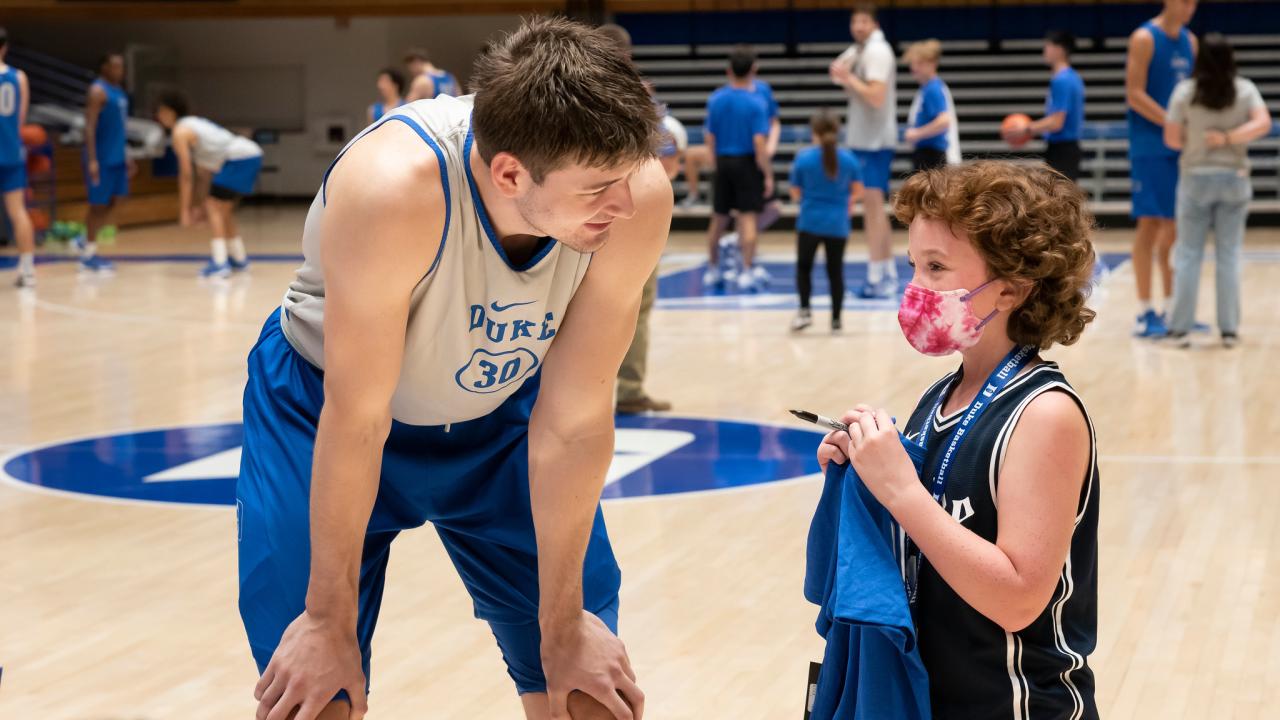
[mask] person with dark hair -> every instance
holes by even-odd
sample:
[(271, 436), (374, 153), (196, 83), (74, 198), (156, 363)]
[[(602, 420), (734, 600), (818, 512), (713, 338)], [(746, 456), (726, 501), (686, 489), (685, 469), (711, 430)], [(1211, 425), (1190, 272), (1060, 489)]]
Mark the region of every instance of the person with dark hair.
[(621, 576), (598, 503), (614, 447), (613, 381), (633, 336), (643, 286), (659, 260), (670, 226), (673, 193), (655, 154), (658, 115), (636, 66), (602, 33), (563, 18), (535, 17), (498, 40), (474, 63), (474, 95), (414, 101), (392, 111), (351, 140), (324, 175), (302, 232), (303, 263), (249, 355), (242, 468), (237, 487), (241, 614), (261, 679), (256, 690), (260, 717), (362, 718), (367, 711), (369, 664), (390, 549), (397, 534), (431, 521), (473, 600), (475, 616), (489, 623), (528, 718), (642, 718), (643, 697), (617, 629)]
[[(1161, 13), (1135, 30), (1130, 37), (1126, 66), (1126, 89), (1132, 205), (1131, 215), (1136, 222), (1132, 259), (1139, 310), (1134, 335), (1141, 338), (1161, 338), (1167, 333), (1167, 312), (1173, 292), (1173, 274), (1170, 255), (1176, 236), (1175, 213), (1178, 178), (1178, 153), (1163, 142), (1163, 133), (1168, 99), (1177, 84), (1189, 76), (1196, 51), (1196, 37), (1186, 28), (1196, 10), (1196, 0), (1165, 0)], [(1165, 296), (1165, 305), (1158, 312), (1152, 302), (1153, 264), (1158, 268)]]
[(1181, 174), (1177, 199), (1177, 240), (1174, 250), (1174, 300), (1168, 327), (1170, 341), (1180, 347), (1189, 347), (1188, 333), (1194, 328), (1203, 256), (1209, 230), (1215, 234), (1217, 315), (1222, 344), (1233, 348), (1238, 342), (1240, 315), (1241, 253), (1252, 191), (1247, 144), (1268, 134), (1272, 126), (1271, 113), (1254, 83), (1238, 75), (1233, 50), (1225, 36), (1210, 32), (1201, 43), (1191, 79), (1178, 83), (1170, 98), (1164, 137), (1167, 146), (1181, 151), (1179, 166)]
[(1010, 142), (1024, 141), (1030, 136), (1041, 135), (1046, 143), (1044, 163), (1073, 180), (1079, 180), (1082, 155), (1079, 140), (1084, 118), (1085, 86), (1081, 76), (1070, 64), (1071, 55), (1075, 50), (1075, 38), (1068, 32), (1056, 30), (1046, 34), (1042, 54), (1044, 61), (1053, 70), (1046, 100), (1044, 117), (1034, 121), (1022, 133), (1006, 132), (1003, 137)]
[(957, 115), (949, 89), (946, 84), (938, 75), (938, 66), (942, 51), (940, 42), (934, 39), (912, 43), (904, 55), (920, 87), (911, 105), (908, 117), (908, 127), (904, 133), (904, 140), (913, 145), (913, 168), (915, 172), (961, 161)]
[(4, 28), (0, 28), (0, 191), (19, 254), (15, 285), (19, 288), (34, 288), (36, 284), (34, 227), (26, 205), (25, 195), (28, 184), (26, 170), (26, 151), (22, 138), (21, 130), (25, 123), (30, 95), (26, 73), (7, 64), (8, 36)]
[(125, 70), (123, 54), (112, 52), (103, 57), (99, 65), (99, 76), (89, 87), (84, 114), (84, 137), (83, 160), (88, 203), (84, 244), (80, 254), (80, 269), (93, 272), (106, 272), (112, 270), (112, 264), (97, 255), (98, 234), (104, 226), (111, 224), (111, 216), (121, 200), (129, 195), (129, 178), (137, 170), (134, 161), (127, 156), (127, 128), (129, 99), (122, 86)]
[(899, 287), (897, 269), (892, 255), (891, 230), (885, 205), (890, 193), (891, 168), (898, 140), (896, 86), (897, 66), (893, 50), (877, 22), (875, 5), (860, 1), (851, 14), (850, 31), (854, 43), (830, 64), (829, 73), (832, 82), (841, 87), (849, 98), (847, 113), (845, 144), (853, 150), (861, 165), (865, 187), (862, 203), (863, 218), (869, 253), (868, 280), (857, 293), (862, 299), (884, 299), (896, 297)]
[[(894, 565), (903, 569), (906, 595), (928, 681), (932, 718), (992, 718), (1023, 717), (1098, 719), (1094, 677), (1087, 660), (1097, 641), (1099, 482), (1095, 433), (1088, 412), (1057, 364), (1041, 357), (1054, 344), (1075, 344), (1096, 314), (1087, 305), (1095, 259), (1087, 200), (1077, 185), (1049, 169), (986, 161), (920, 172), (908, 178), (896, 196), (895, 214), (908, 228), (908, 253), (915, 271), (897, 314), (903, 334), (915, 352), (930, 356), (961, 355), (962, 366), (927, 389), (900, 433), (890, 412), (860, 404), (841, 417), (850, 430), (829, 433), (817, 453), (821, 465), (850, 463), (854, 476), (895, 519)], [(907, 443), (924, 459), (917, 470)]]
[(723, 277), (720, 271), (720, 239), (728, 228), (731, 213), (735, 213), (743, 266), (736, 279), (737, 289), (748, 292), (769, 280), (764, 268), (754, 264), (758, 230), (757, 220), (767, 198), (773, 197), (774, 180), (768, 140), (770, 129), (768, 108), (753, 88), (757, 54), (749, 45), (738, 45), (730, 52), (727, 72), (729, 82), (711, 94), (707, 104), (705, 127), (706, 144), (716, 159), (713, 211), (708, 230), (709, 266), (704, 275), (704, 286), (713, 287), (732, 280)]
[(855, 202), (862, 194), (862, 177), (859, 163), (851, 151), (839, 147), (840, 123), (825, 110), (814, 115), (810, 122), (813, 146), (800, 151), (796, 156), (789, 179), (789, 190), (792, 200), (801, 204), (797, 221), (797, 270), (796, 278), (800, 308), (791, 325), (792, 332), (804, 330), (812, 324), (810, 305), (813, 267), (818, 247), (823, 246), (831, 298), (831, 331), (841, 331), (841, 313), (844, 294), (844, 251), (851, 228), (850, 216)]
[(250, 266), (235, 214), (239, 202), (253, 192), (262, 166), (263, 149), (249, 138), (236, 134), (205, 118), (191, 115), (184, 95), (173, 90), (162, 94), (155, 108), (155, 118), (171, 135), (171, 143), (178, 161), (179, 179), (179, 222), (184, 227), (189, 227), (202, 217), (208, 220), (212, 232), (210, 260), (199, 274), (206, 278), (227, 278), (234, 272), (244, 272)]
[(395, 68), (387, 67), (379, 71), (376, 81), (376, 87), (380, 100), (370, 105), (367, 116), (370, 123), (375, 122), (388, 112), (405, 103), (405, 79), (402, 73)]
[(407, 102), (423, 99), (429, 99), (444, 95), (456, 97), (464, 94), (462, 85), (453, 74), (446, 70), (436, 67), (425, 50), (419, 49), (411, 49), (405, 53), (404, 62), (409, 72), (409, 85), (406, 97)]

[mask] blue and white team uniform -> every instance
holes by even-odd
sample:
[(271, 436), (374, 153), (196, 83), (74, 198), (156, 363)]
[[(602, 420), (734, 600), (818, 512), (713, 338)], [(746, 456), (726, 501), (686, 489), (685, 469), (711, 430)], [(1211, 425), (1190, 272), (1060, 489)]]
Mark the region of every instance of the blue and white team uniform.
[(432, 80), (434, 89), (434, 93), (433, 98), (443, 95), (457, 97), (460, 93), (460, 85), (454, 75), (449, 71), (437, 68), (424, 73), (424, 75)]
[(213, 122), (201, 117), (187, 116), (180, 119), (175, 127), (190, 128), (194, 133), (197, 141), (193, 150), (193, 161), (196, 166), (212, 173), (210, 193), (213, 197), (224, 200), (238, 200), (245, 196), (252, 194), (262, 166), (263, 153), (261, 147), (248, 138), (231, 132)]
[[(412, 293), (401, 376), (391, 402), (392, 427), (385, 443), (377, 497), (368, 524), (360, 572), (358, 633), (366, 674), (391, 543), (401, 531), (432, 522), (472, 598), (475, 616), (488, 622), (520, 693), (545, 691), (540, 652), (538, 561), (529, 489), (528, 438), (530, 414), (538, 395), (541, 367), (571, 301), (587, 271), (591, 257), (547, 237), (531, 259), (515, 265), (504, 252), (483, 205), (470, 168), (472, 97), (420, 100), (398, 108), (353, 139), (352, 144), (389, 123), (406, 125), (422, 139), (421, 152), (434, 154), (439, 165), (446, 208), (439, 251)], [(245, 439), (238, 487), (240, 610), (259, 671), (266, 667), (286, 627), (303, 611), (310, 570), (309, 502), (317, 424), (324, 398), (324, 267), (319, 242), (326, 212), (323, 183), (309, 211), (303, 234), (303, 263), (251, 352), (244, 401)], [(620, 575), (598, 506), (583, 566), (583, 605), (616, 631)]]
[(372, 122), (376, 122), (389, 112), (394, 109), (404, 104), (402, 100), (393, 106), (382, 102), (375, 102), (370, 106)]
[[(1175, 213), (1179, 153), (1164, 144), (1162, 127), (1150, 121), (1130, 108), (1127, 113), (1132, 194), (1131, 216), (1135, 219), (1146, 217), (1174, 219)], [(1194, 54), (1190, 31), (1183, 27), (1176, 38), (1171, 38), (1152, 20), (1143, 25), (1153, 38), (1154, 46), (1148, 70), (1145, 92), (1164, 109), (1176, 85), (1190, 75), (1193, 66)]]
[(21, 137), (19, 119), (23, 99), (18, 70), (10, 65), (0, 72), (0, 194), (27, 188), (26, 161), (26, 152)]
[(128, 97), (122, 88), (100, 78), (92, 84), (106, 93), (106, 100), (97, 118), (95, 128), (95, 158), (99, 167), (98, 182), (94, 182), (89, 170), (87, 153), (84, 159), (88, 201), (91, 205), (104, 206), (111, 205), (117, 197), (127, 197), (129, 193), (129, 182), (126, 161)]

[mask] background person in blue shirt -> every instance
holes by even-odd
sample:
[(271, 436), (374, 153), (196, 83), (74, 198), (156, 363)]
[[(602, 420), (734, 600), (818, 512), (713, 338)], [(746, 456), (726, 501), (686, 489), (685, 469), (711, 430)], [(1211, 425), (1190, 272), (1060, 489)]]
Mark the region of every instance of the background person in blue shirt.
[(99, 76), (89, 88), (84, 112), (84, 166), (88, 205), (85, 240), (80, 259), (81, 268), (88, 271), (110, 271), (112, 264), (96, 255), (98, 234), (104, 226), (111, 224), (112, 216), (121, 199), (129, 196), (129, 177), (136, 171), (136, 164), (126, 155), (127, 143), (128, 98), (122, 86), (125, 70), (124, 59), (122, 53), (114, 52), (104, 56), (99, 63)]
[(915, 171), (926, 170), (946, 165), (950, 130), (956, 122), (946, 86), (937, 74), (938, 65), (941, 54), (941, 43), (933, 39), (912, 44), (905, 54), (913, 76), (921, 84), (912, 104), (904, 137), (905, 141), (914, 145), (912, 158)]
[(1164, 306), (1158, 312), (1152, 301), (1152, 275), (1153, 255), (1160, 271), (1166, 307), (1173, 292), (1173, 273), (1170, 258), (1176, 235), (1175, 215), (1178, 178), (1178, 152), (1165, 145), (1163, 135), (1168, 100), (1177, 84), (1191, 75), (1197, 41), (1186, 27), (1195, 12), (1197, 0), (1165, 0), (1162, 13), (1135, 30), (1130, 36), (1126, 68), (1126, 88), (1132, 204), (1131, 215), (1136, 223), (1132, 262), (1140, 309), (1134, 335), (1145, 338), (1161, 338), (1167, 333)]
[(25, 122), (30, 97), (28, 79), (24, 72), (7, 64), (5, 58), (8, 47), (6, 31), (0, 27), (0, 192), (19, 253), (18, 274), (15, 285), (20, 288), (33, 288), (36, 282), (34, 264), (34, 228), (26, 207), (25, 194), (28, 185), (26, 171), (26, 153), (20, 130)]
[(404, 103), (405, 83), (404, 75), (394, 68), (388, 67), (380, 70), (376, 80), (376, 87), (380, 101), (369, 105), (367, 117), (369, 123), (375, 122), (388, 113)]
[(1046, 100), (1045, 116), (1031, 123), (1024, 133), (1004, 133), (1006, 141), (1016, 142), (1032, 135), (1043, 135), (1046, 145), (1044, 160), (1047, 165), (1073, 180), (1079, 180), (1081, 163), (1080, 132), (1084, 117), (1085, 89), (1084, 83), (1078, 72), (1070, 65), (1070, 56), (1075, 51), (1076, 39), (1068, 32), (1054, 30), (1046, 35), (1043, 51), (1044, 62), (1053, 70)]
[(844, 253), (851, 226), (852, 204), (861, 196), (863, 188), (860, 165), (851, 151), (838, 147), (840, 130), (839, 122), (826, 111), (820, 111), (810, 121), (814, 145), (797, 154), (790, 176), (790, 196), (801, 205), (797, 223), (798, 239), (797, 272), (796, 277), (800, 308), (791, 326), (792, 331), (804, 330), (812, 323), (810, 309), (811, 277), (818, 246), (824, 247), (832, 303), (831, 326), (833, 332), (841, 330), (841, 309), (845, 291), (843, 276)]
[(708, 233), (709, 267), (704, 277), (704, 285), (718, 285), (723, 281), (719, 269), (719, 240), (727, 228), (731, 213), (736, 211), (743, 270), (736, 279), (739, 290), (752, 290), (758, 282), (768, 280), (764, 269), (753, 266), (757, 236), (757, 216), (763, 208), (765, 199), (773, 195), (773, 178), (768, 143), (769, 126), (768, 109), (753, 86), (756, 58), (754, 50), (748, 45), (738, 45), (730, 52), (728, 73), (730, 82), (713, 93), (708, 101), (705, 129), (706, 143), (716, 159), (713, 210)]

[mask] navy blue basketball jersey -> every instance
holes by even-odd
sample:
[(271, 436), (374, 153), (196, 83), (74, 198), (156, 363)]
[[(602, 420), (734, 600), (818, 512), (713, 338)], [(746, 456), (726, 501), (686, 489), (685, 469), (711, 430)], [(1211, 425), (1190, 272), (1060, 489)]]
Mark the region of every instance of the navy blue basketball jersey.
[[(1099, 494), (1095, 436), (1089, 419), (1091, 458), (1080, 496), (1070, 550), (1050, 602), (1030, 626), (1011, 634), (967, 604), (926, 561), (921, 570), (915, 616), (922, 659), (929, 673), (931, 701), (934, 719), (1096, 720), (1098, 713), (1094, 698), (1094, 677), (1086, 659), (1096, 646), (1097, 580), (1097, 537)], [(1088, 419), (1084, 406), (1055, 363), (1041, 363), (1007, 384), (969, 430), (952, 460), (943, 506), (959, 523), (994, 544), (998, 530), (996, 499), (999, 474), (1012, 432), (1029, 403), (1045, 392), (1064, 392), (1074, 399)], [(959, 380), (959, 371), (940, 380), (925, 393), (905, 429), (908, 439), (918, 440), (925, 422), (932, 422), (922, 476), (932, 478), (967, 407), (949, 417), (929, 417), (940, 394), (949, 393)]]
[[(1145, 91), (1161, 108), (1166, 107), (1173, 90), (1178, 83), (1190, 76), (1194, 60), (1194, 54), (1190, 33), (1185, 27), (1180, 30), (1177, 38), (1171, 38), (1153, 21), (1149, 21), (1142, 26), (1151, 34), (1154, 43), (1153, 52), (1148, 69)], [(1162, 127), (1150, 121), (1130, 108), (1127, 113), (1131, 156), (1145, 156), (1172, 155), (1177, 153), (1164, 144)]]
[(20, 164), (25, 161), (25, 154), (20, 132), (19, 117), (23, 98), (17, 69), (9, 65), (0, 74), (0, 165), (8, 166)]

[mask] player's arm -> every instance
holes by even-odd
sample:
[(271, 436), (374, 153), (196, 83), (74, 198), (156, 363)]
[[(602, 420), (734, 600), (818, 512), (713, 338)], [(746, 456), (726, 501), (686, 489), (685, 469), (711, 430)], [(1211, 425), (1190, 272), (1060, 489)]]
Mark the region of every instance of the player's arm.
[[(543, 660), (553, 718), (565, 718), (565, 696), (574, 688), (586, 692), (621, 718), (633, 717), (615, 692), (621, 690), (639, 717), (643, 702), (620, 642), (604, 629), (584, 616), (582, 583), (583, 563), (596, 508), (614, 451), (613, 394), (616, 374), (634, 333), (644, 283), (656, 265), (669, 231), (673, 201), (671, 187), (657, 162), (648, 162), (638, 169), (627, 187), (614, 186), (605, 192), (630, 193), (616, 201), (634, 204), (634, 216), (615, 221), (610, 242), (595, 254), (546, 358), (540, 392), (532, 412), (529, 430), (530, 495), (537, 544)], [(598, 658), (618, 659), (605, 667)]]
[(413, 79), (406, 97), (406, 102), (410, 102), (422, 99), (431, 98), (435, 96), (435, 85), (432, 78), (424, 74), (421, 74)]
[(775, 115), (769, 119), (769, 130), (767, 138), (767, 151), (771, 159), (776, 155), (780, 141), (781, 129), (782, 127), (779, 116)]
[(20, 97), (18, 118), (19, 128), (25, 126), (28, 114), (30, 97), (29, 82), (26, 73), (18, 69), (17, 76)]
[(1245, 144), (1264, 137), (1269, 133), (1272, 127), (1272, 117), (1267, 106), (1263, 103), (1254, 107), (1250, 112), (1249, 120), (1225, 133), (1224, 144)]
[(192, 210), (195, 199), (195, 184), (194, 167), (192, 161), (192, 146), (196, 139), (194, 131), (187, 127), (175, 127), (172, 132), (171, 142), (177, 160), (178, 172), (179, 218), (181, 226), (191, 226), (193, 218)]
[(1037, 135), (1042, 135), (1057, 132), (1061, 130), (1065, 123), (1066, 111), (1057, 111), (1048, 114), (1044, 117), (1031, 123), (1028, 127), (1028, 132)]
[(931, 138), (946, 133), (952, 122), (952, 116), (950, 112), (944, 111), (938, 113), (930, 122), (917, 128), (910, 128), (904, 138), (910, 142)]
[(86, 100), (84, 115), (84, 142), (88, 167), (93, 183), (97, 184), (99, 172), (96, 150), (96, 125), (100, 114), (107, 100), (106, 92), (99, 85), (95, 84), (90, 87)]
[(764, 177), (764, 196), (770, 199), (773, 195), (774, 179), (773, 174), (772, 157), (768, 149), (768, 135), (758, 133), (753, 135), (753, 146), (756, 163)]
[(383, 446), (391, 428), (390, 403), (400, 375), (412, 291), (436, 254), (444, 227), (445, 206), (437, 159), (409, 127), (394, 123), (354, 145), (337, 163), (327, 178), (320, 244), (325, 263), (324, 358), (324, 399), (315, 440), (310, 494), (310, 573), (304, 612), (287, 628), (257, 689), (261, 718), (274, 707), (271, 718), (289, 716), (294, 706), (301, 707), (295, 720), (313, 720), (341, 688), (347, 691), (353, 702), (352, 718), (364, 717), (365, 685), (357, 636), (359, 572), (365, 534), (379, 485)]
[(1185, 143), (1185, 126), (1180, 122), (1175, 122), (1171, 120), (1165, 123), (1163, 129), (1163, 141), (1166, 146), (1176, 151), (1181, 151)]
[(1145, 28), (1139, 28), (1131, 34), (1126, 62), (1125, 81), (1126, 102), (1129, 107), (1152, 123), (1163, 126), (1165, 121), (1165, 110), (1146, 91), (1149, 68), (1154, 52), (1154, 39)]

